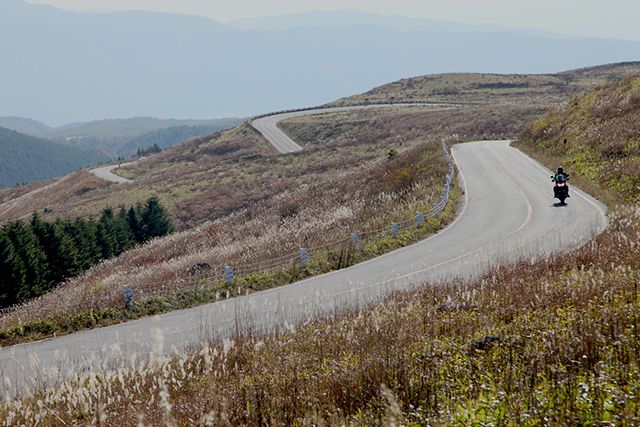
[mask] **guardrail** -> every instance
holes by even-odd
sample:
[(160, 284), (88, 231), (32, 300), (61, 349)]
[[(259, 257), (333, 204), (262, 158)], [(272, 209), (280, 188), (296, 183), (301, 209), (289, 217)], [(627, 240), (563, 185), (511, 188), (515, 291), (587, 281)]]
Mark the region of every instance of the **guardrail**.
[[(322, 245), (300, 249), (294, 253), (288, 253), (276, 258), (238, 266), (225, 265), (212, 267), (205, 263), (201, 263), (202, 271), (196, 269), (190, 277), (155, 284), (152, 289), (125, 286), (121, 289), (105, 289), (95, 293), (85, 288), (76, 295), (77, 300), (64, 308), (68, 311), (83, 312), (98, 309), (124, 307), (129, 307), (132, 301), (145, 301), (154, 298), (174, 297), (181, 293), (195, 290), (204, 285), (224, 281), (231, 285), (239, 278), (254, 274), (265, 273), (296, 267), (304, 269), (313, 261), (315, 256), (332, 252), (339, 252), (347, 248), (358, 250), (365, 247), (367, 243), (389, 236), (396, 238), (402, 232), (420, 227), (430, 219), (439, 216), (449, 201), (450, 190), (454, 177), (455, 171), (446, 140), (442, 140), (442, 151), (448, 163), (448, 172), (445, 178), (442, 196), (429, 212), (417, 212), (414, 217), (394, 222), (385, 227), (366, 231), (355, 231), (342, 239)], [(42, 296), (22, 304), (0, 309), (0, 328), (17, 326), (29, 320), (39, 318), (38, 301), (46, 296)], [(242, 294), (242, 289), (230, 286), (221, 292), (220, 299)], [(20, 310), (21, 316), (8, 318), (8, 316)]]
[(462, 101), (455, 101), (444, 100), (440, 101), (420, 100), (414, 101), (390, 101), (368, 102), (360, 104), (328, 105), (323, 105), (290, 109), (275, 111), (254, 116), (248, 119), (249, 124), (258, 119), (275, 115), (293, 113), (317, 110), (324, 110), (340, 108), (385, 106), (408, 106), (433, 105), (462, 106), (484, 105), (480, 102)]

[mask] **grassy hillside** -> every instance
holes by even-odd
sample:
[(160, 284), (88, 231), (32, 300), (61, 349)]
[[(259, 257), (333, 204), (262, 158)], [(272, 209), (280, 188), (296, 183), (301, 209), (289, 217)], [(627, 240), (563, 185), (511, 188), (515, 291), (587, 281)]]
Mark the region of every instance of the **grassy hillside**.
[[(640, 210), (628, 206), (612, 214), (610, 228), (590, 244), (552, 259), (497, 268), (475, 283), (427, 286), (414, 293), (396, 295), (375, 308), (305, 325), (280, 336), (241, 337), (222, 343), (204, 343), (202, 348), (134, 370), (91, 374), (81, 381), (37, 393), (33, 399), (6, 402), (0, 417), (15, 423), (28, 422), (36, 414), (55, 423), (102, 422), (129, 425), (259, 424), (440, 425), (640, 425), (640, 337), (638, 333), (640, 248)], [(619, 177), (632, 179), (638, 172), (622, 166), (635, 158), (637, 99), (638, 79), (628, 79), (577, 98), (526, 128), (520, 144), (545, 155), (547, 159), (567, 158), (587, 183), (602, 180), (593, 170), (603, 161), (606, 168), (620, 167)], [(367, 139), (382, 131), (399, 142), (427, 120), (415, 111), (405, 110), (385, 117), (366, 118), (366, 113), (295, 119), (283, 125), (312, 148), (317, 138), (336, 150), (342, 141), (354, 141), (365, 128)], [(634, 201), (638, 191), (612, 186), (604, 179), (605, 188)], [(581, 162), (585, 150), (597, 157)], [(130, 409), (130, 401), (141, 402), (134, 414)], [(564, 149), (563, 137), (572, 138)]]
[(405, 79), (375, 88), (362, 94), (341, 99), (331, 105), (344, 105), (366, 103), (437, 101), (519, 105), (540, 106), (545, 107), (565, 102), (573, 95), (583, 93), (604, 84), (619, 80), (629, 75), (640, 74), (640, 62), (630, 62), (580, 69), (554, 74), (518, 74), (510, 75), (467, 73), (436, 74)]
[[(348, 265), (412, 242), (440, 228), (454, 216), (459, 192), (452, 191), (452, 202), (438, 220), (431, 221), (418, 231), (405, 234), (399, 239), (363, 240), (363, 253), (350, 253), (348, 238), (353, 231), (386, 230), (392, 221), (414, 219), (416, 211), (429, 212), (442, 195), (448, 165), (443, 155), (438, 131), (428, 136), (417, 129), (398, 139), (393, 128), (408, 112), (389, 111), (384, 114), (361, 113), (352, 117), (326, 117), (324, 123), (316, 123), (317, 129), (341, 121), (378, 123), (366, 134), (355, 128), (332, 140), (320, 139), (309, 145), (305, 151), (291, 156), (271, 154), (247, 125), (224, 133), (213, 140), (199, 139), (151, 157), (127, 170), (136, 177), (134, 183), (97, 189), (65, 199), (81, 201), (76, 209), (85, 209), (92, 204), (116, 207), (122, 204), (132, 204), (141, 196), (158, 195), (166, 206), (173, 206), (172, 215), (182, 232), (166, 239), (160, 239), (95, 268), (24, 308), (1, 319), (2, 327), (9, 328), (19, 323), (41, 319), (54, 319), (62, 333), (70, 327), (69, 315), (77, 316), (76, 302), (87, 300), (83, 308), (106, 309), (121, 308), (119, 284), (128, 282), (140, 292), (153, 295), (157, 290), (183, 287), (195, 281), (189, 270), (194, 264), (205, 263), (217, 271), (224, 265), (235, 265), (239, 273), (251, 275), (229, 287), (219, 280), (205, 281), (212, 291), (208, 299), (221, 292), (233, 295), (241, 288), (244, 292), (262, 289)], [(316, 247), (337, 241), (343, 242), (344, 255), (326, 252), (315, 256), (316, 263), (303, 270), (287, 264), (273, 272), (255, 271), (246, 266), (297, 253), (300, 247)], [(53, 202), (50, 217), (67, 216), (76, 207), (60, 208)], [(133, 314), (115, 311), (108, 313), (106, 321), (119, 321)], [(171, 301), (152, 310), (164, 311), (182, 306), (186, 301)], [(0, 337), (5, 344), (14, 340), (10, 332)], [(391, 148), (399, 152), (391, 161), (388, 155)], [(149, 314), (142, 305), (139, 315)], [(45, 197), (52, 197), (57, 191), (49, 191)]]
[[(589, 88), (631, 73), (640, 73), (640, 63), (610, 65), (568, 72), (550, 76), (505, 76), (491, 75), (490, 85), (507, 88), (501, 89), (481, 87), (485, 78), (480, 74), (434, 75), (405, 80), (372, 90), (380, 102), (411, 100), (415, 90), (425, 94), (437, 89), (438, 84), (448, 82), (446, 88), (460, 88), (455, 81), (469, 80), (464, 93), (451, 100), (463, 100), (467, 97), (485, 102), (491, 97), (489, 104), (453, 110), (407, 109), (394, 113), (387, 110), (347, 114), (336, 120), (336, 116), (325, 115), (297, 119), (280, 125), (302, 142), (327, 141), (308, 153), (299, 154), (301, 160), (293, 164), (276, 155), (260, 137), (245, 125), (210, 137), (204, 137), (176, 147), (118, 173), (137, 180), (128, 186), (86, 185), (93, 190), (61, 198), (55, 191), (42, 194), (40, 199), (24, 204), (18, 203), (10, 213), (0, 211), (0, 221), (30, 215), (36, 206), (49, 205), (56, 208), (56, 215), (95, 215), (108, 205), (132, 204), (158, 194), (166, 205), (172, 207), (178, 228), (183, 229), (227, 214), (235, 209), (258, 201), (261, 196), (252, 181), (258, 177), (259, 188), (282, 188), (274, 177), (282, 177), (285, 169), (295, 176), (308, 172), (312, 183), (315, 165), (326, 172), (337, 155), (345, 156), (355, 167), (361, 160), (369, 161), (376, 156), (363, 153), (369, 140), (383, 136), (386, 144), (402, 144), (408, 131), (412, 135), (448, 136), (455, 135), (460, 139), (516, 136), (526, 123), (543, 114), (550, 107), (569, 102), (573, 92), (584, 93)], [(516, 95), (524, 88), (508, 87), (516, 79), (525, 80), (522, 85), (546, 79), (558, 81), (569, 78), (571, 91), (560, 93), (552, 91), (553, 85), (538, 85), (534, 95)], [(364, 101), (365, 95), (356, 95), (339, 102), (351, 104)], [(86, 176), (76, 176), (70, 180), (79, 187)], [(247, 167), (247, 173), (236, 166), (241, 163)], [(326, 149), (332, 154), (324, 161)], [(530, 102), (537, 97), (540, 102)]]
[[(133, 369), (90, 373), (83, 379), (49, 390), (38, 391), (33, 398), (5, 402), (0, 419), (18, 424), (27, 423), (37, 414), (51, 424), (97, 423), (98, 418), (107, 425), (302, 425), (640, 425), (640, 338), (637, 319), (640, 312), (640, 238), (640, 210), (627, 208), (614, 216), (610, 229), (592, 243), (553, 259), (498, 268), (472, 284), (427, 285), (420, 291), (395, 296), (373, 309), (341, 314), (335, 318), (303, 325), (280, 336), (257, 336), (203, 344), (201, 348)], [(132, 412), (131, 402), (139, 402)]]
[(575, 97), (564, 107), (552, 110), (523, 130), (518, 145), (524, 149), (540, 156), (549, 164), (563, 164), (568, 172), (573, 174), (583, 182), (589, 181), (594, 188), (600, 187), (599, 193), (609, 200), (632, 202), (640, 201), (640, 77), (629, 77), (618, 83), (603, 86), (589, 93)]
[[(129, 206), (156, 195), (169, 209), (180, 234), (154, 243), (154, 247), (127, 254), (76, 279), (63, 290), (40, 301), (38, 308), (28, 312), (54, 315), (63, 308), (70, 292), (77, 292), (98, 282), (107, 294), (106, 304), (117, 304), (116, 284), (126, 282), (150, 290), (167, 281), (187, 280), (190, 266), (203, 262), (215, 267), (260, 262), (297, 251), (299, 247), (325, 243), (342, 238), (355, 229), (382, 227), (394, 216), (416, 208), (411, 204), (417, 195), (401, 199), (401, 204), (374, 195), (381, 190), (379, 181), (363, 179), (367, 172), (377, 177), (391, 149), (403, 153), (420, 148), (434, 151), (433, 144), (445, 136), (456, 139), (491, 138), (515, 135), (530, 121), (544, 112), (543, 106), (518, 105), (507, 102), (511, 95), (505, 94), (505, 102), (460, 108), (411, 107), (319, 115), (294, 119), (280, 125), (305, 147), (304, 151), (291, 155), (278, 155), (246, 124), (213, 136), (197, 138), (118, 171), (135, 181), (124, 185), (97, 183), (81, 173), (66, 178), (64, 186), (50, 185), (46, 192), (23, 194), (22, 200), (5, 202), (0, 210), (0, 221), (27, 216), (44, 206), (52, 208), (49, 219), (96, 215), (106, 207)], [(419, 189), (427, 195), (423, 200), (432, 200), (437, 194), (433, 183)], [(620, 67), (614, 66), (598, 72), (597, 76), (615, 76)], [(307, 231), (292, 238), (288, 233), (292, 224)], [(583, 71), (583, 75), (593, 79), (593, 71)], [(335, 193), (334, 188), (347, 188), (346, 193)], [(403, 176), (398, 171), (390, 176)]]
[(16, 185), (68, 174), (73, 171), (105, 160), (105, 158), (94, 152), (85, 151), (75, 147), (66, 146), (24, 135), (4, 128), (0, 128), (0, 187), (8, 187)]

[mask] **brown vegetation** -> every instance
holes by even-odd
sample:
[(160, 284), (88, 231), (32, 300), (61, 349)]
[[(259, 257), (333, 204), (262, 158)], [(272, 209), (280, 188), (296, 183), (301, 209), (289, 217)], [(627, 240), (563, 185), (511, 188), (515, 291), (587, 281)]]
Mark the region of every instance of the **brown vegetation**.
[(640, 74), (640, 62), (628, 62), (581, 69), (555, 74), (540, 74), (528, 75), (524, 74), (506, 75), (471, 73), (453, 73), (422, 76), (405, 79), (375, 88), (362, 94), (341, 99), (331, 105), (348, 105), (366, 103), (439, 101), (446, 102), (468, 102), (494, 105), (499, 104), (546, 107), (566, 102), (570, 96), (586, 92), (599, 86), (622, 79), (626, 76)]
[[(372, 309), (306, 325), (282, 336), (240, 337), (230, 342), (204, 344), (200, 350), (132, 370), (90, 373), (86, 378), (23, 400), (5, 402), (0, 417), (7, 425), (24, 423), (130, 425), (314, 424), (543, 425), (640, 424), (640, 339), (639, 332), (640, 211), (629, 208), (612, 218), (610, 228), (593, 242), (560, 257), (495, 269), (477, 283), (430, 286), (415, 293), (399, 295)], [(155, 243), (96, 269), (70, 287), (75, 293), (114, 287), (124, 279), (150, 283), (176, 276), (205, 253), (217, 259), (243, 259), (251, 248), (259, 248), (259, 256), (273, 257), (275, 248), (296, 248), (307, 234), (321, 242), (331, 232), (343, 233), (374, 218), (383, 218), (430, 197), (437, 173), (422, 175), (426, 185), (414, 182), (405, 170), (414, 167), (417, 152), (438, 167), (435, 142), (441, 135), (457, 133), (459, 138), (509, 134), (551, 102), (638, 68), (636, 64), (576, 71), (556, 78), (566, 80), (566, 91), (557, 80), (481, 77), (452, 88), (445, 75), (443, 94), (473, 101), (466, 91), (479, 91), (483, 100), (503, 92), (507, 103), (532, 101), (535, 107), (476, 107), (447, 111), (364, 112), (301, 118), (282, 125), (307, 146), (302, 154), (274, 157), (249, 128), (242, 127), (211, 140), (199, 140), (135, 166), (131, 171), (144, 186), (119, 187), (123, 194), (154, 191), (194, 211), (180, 221), (184, 228), (193, 221), (201, 226)], [(551, 159), (565, 158), (586, 183), (601, 176), (593, 170), (604, 159), (608, 168), (635, 150), (636, 135), (623, 133), (637, 122), (636, 80), (630, 80), (576, 99), (564, 112), (552, 113), (524, 133), (522, 145)], [(427, 77), (423, 85), (400, 83), (378, 92), (380, 101), (416, 99), (434, 89)], [(226, 197), (239, 199), (209, 217), (196, 206), (221, 196), (197, 186), (201, 183), (209, 188), (234, 188)], [(550, 146), (566, 135), (574, 135), (580, 150), (566, 152)], [(391, 148), (401, 151), (396, 163), (385, 160)], [(637, 176), (637, 168), (626, 170), (619, 182)], [(638, 197), (633, 186), (614, 190)], [(596, 128), (608, 136), (589, 140)], [(251, 196), (258, 183), (263, 192)], [(49, 307), (64, 300), (52, 298)]]
[(546, 115), (525, 128), (521, 134), (519, 144), (524, 149), (545, 157), (551, 162), (564, 164), (566, 170), (582, 180), (597, 184), (601, 187), (599, 193), (610, 200), (623, 199), (628, 202), (640, 201), (640, 77), (629, 77), (617, 83), (601, 87), (584, 95), (575, 97), (565, 107), (549, 111)]
[(640, 248), (640, 210), (629, 210), (614, 218), (610, 229), (591, 243), (561, 257), (495, 269), (482, 279), (469, 285), (430, 286), (411, 294), (398, 295), (371, 310), (342, 315), (333, 320), (308, 324), (282, 336), (242, 337), (221, 343), (208, 344), (189, 354), (160, 360), (139, 369), (90, 374), (80, 381), (36, 394), (33, 398), (5, 402), (0, 418), (12, 425), (39, 419), (44, 425), (87, 423), (107, 425), (275, 425), (340, 424), (363, 425), (482, 425), (487, 423), (509, 425), (584, 425), (605, 422), (615, 425), (637, 425), (640, 421), (640, 409), (637, 398), (640, 388), (640, 337), (638, 333)]
[[(184, 181), (206, 173), (210, 180), (226, 180), (226, 192), (221, 183), (202, 192), (193, 208), (208, 209), (208, 202), (215, 208), (216, 198), (229, 198), (218, 220), (202, 222), (198, 226), (130, 251), (115, 259), (103, 263), (41, 298), (1, 318), (4, 329), (27, 322), (76, 314), (79, 302), (87, 309), (122, 307), (122, 285), (134, 286), (137, 295), (174, 294), (189, 287), (194, 281), (189, 269), (195, 264), (206, 263), (218, 273), (222, 266), (232, 265), (238, 268), (298, 252), (300, 247), (313, 247), (348, 238), (351, 232), (385, 228), (393, 221), (408, 219), (418, 210), (428, 212), (440, 199), (448, 165), (443, 156), (437, 129), (433, 135), (424, 135), (431, 124), (441, 122), (426, 120), (403, 140), (397, 140), (395, 124), (406, 125), (402, 112), (386, 112), (387, 116), (362, 112), (356, 120), (379, 123), (361, 134), (356, 127), (330, 141), (320, 139), (300, 153), (288, 156), (262, 154), (253, 159), (246, 159), (246, 152), (251, 152), (251, 143), (238, 142), (232, 151), (223, 140), (221, 144), (192, 143), (180, 151), (181, 160), (165, 153), (139, 165), (139, 182), (151, 182), (162, 173), (166, 189), (171, 190), (171, 177), (184, 170), (177, 185), (183, 185)], [(211, 170), (199, 165), (206, 156), (197, 152), (211, 150), (211, 146), (221, 147)], [(342, 119), (336, 116), (322, 119), (311, 127), (318, 129)], [(387, 160), (388, 147), (396, 147), (400, 153), (393, 161)], [(192, 168), (185, 170), (185, 159), (197, 159)], [(441, 220), (446, 221), (455, 210), (454, 206)], [(256, 282), (251, 288), (262, 289), (264, 285)], [(251, 134), (246, 128), (235, 132)]]

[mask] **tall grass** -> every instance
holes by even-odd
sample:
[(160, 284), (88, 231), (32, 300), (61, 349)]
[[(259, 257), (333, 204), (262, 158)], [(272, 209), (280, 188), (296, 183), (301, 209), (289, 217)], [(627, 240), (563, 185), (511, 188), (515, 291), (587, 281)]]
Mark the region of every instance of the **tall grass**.
[[(93, 325), (97, 322), (87, 322), (83, 313), (78, 319), (78, 311), (96, 311), (89, 318), (98, 318), (101, 324), (116, 322), (144, 313), (145, 309), (123, 314), (108, 310), (123, 308), (123, 285), (132, 286), (137, 297), (143, 301), (146, 295), (171, 298), (190, 290), (199, 279), (191, 275), (192, 265), (207, 263), (219, 277), (210, 279), (221, 293), (238, 293), (224, 285), (220, 268), (228, 264), (240, 269), (246, 265), (256, 265), (286, 255), (298, 252), (300, 247), (317, 247), (348, 238), (351, 232), (388, 228), (391, 222), (412, 217), (419, 210), (428, 213), (441, 196), (444, 177), (449, 169), (438, 142), (425, 140), (422, 144), (401, 154), (391, 161), (383, 159), (358, 171), (284, 191), (266, 200), (262, 204), (233, 213), (220, 220), (208, 222), (194, 229), (163, 238), (103, 263), (41, 298), (26, 305), (0, 319), (3, 328), (2, 339), (14, 342), (25, 334), (24, 324), (36, 330), (37, 334), (27, 334), (28, 339), (40, 337), (40, 331), (45, 334), (59, 333)], [(259, 289), (283, 283), (268, 277), (254, 277), (255, 283), (246, 280), (238, 283), (246, 289)], [(449, 218), (455, 210), (451, 210), (438, 221), (437, 227)], [(154, 307), (146, 314), (167, 310), (168, 306)], [(379, 255), (383, 248), (371, 248), (371, 255)], [(211, 301), (206, 299), (190, 298), (193, 303)], [(318, 273), (328, 271), (323, 266)], [(427, 232), (436, 228), (424, 228)]]
[(134, 369), (97, 371), (53, 389), (36, 392), (31, 398), (5, 400), (0, 417), (7, 425), (32, 424), (38, 419), (42, 425), (79, 424), (124, 425), (179, 425), (264, 424), (293, 425), (320, 424), (521, 425), (637, 425), (640, 421), (640, 336), (638, 331), (640, 264), (640, 209), (631, 209), (612, 217), (610, 229), (585, 246), (558, 257), (496, 268), (470, 285), (454, 284), (424, 287), (415, 292), (396, 295), (371, 310), (342, 313), (337, 318), (308, 323), (276, 336), (245, 336), (221, 342), (208, 342), (187, 354), (171, 357), (158, 356)]

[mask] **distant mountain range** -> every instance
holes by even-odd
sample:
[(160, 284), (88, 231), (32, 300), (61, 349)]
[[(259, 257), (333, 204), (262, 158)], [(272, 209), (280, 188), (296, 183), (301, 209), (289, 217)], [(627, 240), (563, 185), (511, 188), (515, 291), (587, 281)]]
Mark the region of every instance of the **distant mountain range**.
[(106, 157), (80, 148), (56, 143), (29, 136), (7, 129), (0, 127), (0, 188), (9, 187), (20, 184), (61, 176), (90, 165), (104, 161)]
[(156, 144), (161, 148), (166, 148), (188, 139), (222, 130), (238, 124), (241, 120), (236, 118), (200, 120), (157, 119), (149, 117), (139, 117), (124, 119), (108, 119), (82, 123), (74, 123), (56, 127), (50, 127), (35, 120), (18, 117), (0, 117), (0, 126), (9, 129), (28, 135), (66, 144), (101, 153), (101, 157), (128, 157), (134, 154), (139, 148), (144, 149)]
[(404, 32), (427, 31), (436, 32), (497, 32), (561, 38), (576, 38), (567, 35), (534, 29), (487, 25), (456, 23), (397, 15), (383, 15), (352, 10), (343, 10), (339, 11), (317, 11), (238, 20), (226, 24), (234, 28), (246, 31), (283, 31), (304, 28), (350, 28), (360, 26), (374, 26), (388, 30)]
[(578, 38), (521, 29), (473, 26), (393, 16), (382, 16), (352, 12), (314, 13), (224, 24), (200, 17), (150, 12), (76, 13), (16, 0), (0, 0), (0, 116), (31, 117), (51, 124), (119, 117), (145, 116), (170, 117), (209, 117), (242, 116), (284, 108), (320, 104), (404, 77), (451, 71), (513, 73), (552, 72), (600, 63), (636, 60), (640, 53), (640, 42)]

